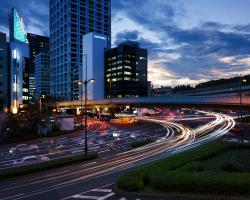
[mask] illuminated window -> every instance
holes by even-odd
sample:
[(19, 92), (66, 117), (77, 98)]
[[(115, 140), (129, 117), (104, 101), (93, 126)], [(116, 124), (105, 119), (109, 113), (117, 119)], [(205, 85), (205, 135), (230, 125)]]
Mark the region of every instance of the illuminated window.
[(17, 83), (13, 83), (13, 92), (17, 92), (18, 90), (18, 84)]
[(106, 77), (110, 77), (111, 75), (112, 74), (107, 74)]
[(124, 60), (124, 63), (131, 63), (130, 60)]
[(129, 77), (124, 77), (124, 80), (130, 81), (132, 79)]
[(24, 100), (28, 100), (30, 98), (27, 96), (23, 96), (22, 99)]
[(123, 73), (126, 75), (131, 75), (133, 73), (126, 71)]
[(116, 68), (118, 69), (122, 69), (124, 67), (120, 66), (118, 67)]
[(125, 69), (132, 69), (132, 67), (130, 66), (124, 66)]

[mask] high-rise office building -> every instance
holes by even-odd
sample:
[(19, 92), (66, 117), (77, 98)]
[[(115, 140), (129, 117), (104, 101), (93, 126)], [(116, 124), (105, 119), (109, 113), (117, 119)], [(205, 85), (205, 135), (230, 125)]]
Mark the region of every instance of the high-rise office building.
[[(103, 99), (105, 98), (104, 87), (105, 83), (104, 76), (105, 72), (104, 67), (104, 54), (106, 47), (107, 49), (108, 41), (105, 35), (98, 34), (93, 32), (87, 34), (83, 36), (83, 56), (84, 54), (83, 63), (82, 77), (81, 75), (80, 78), (82, 81), (93, 79), (95, 80), (93, 84), (88, 84), (87, 91), (87, 97), (92, 100)], [(81, 88), (84, 90), (84, 87)]]
[(35, 95), (36, 99), (40, 99), (38, 98), (42, 95), (49, 95), (50, 93), (50, 67), (49, 63), (50, 61), (49, 56), (49, 52), (48, 51), (46, 52), (41, 52), (35, 56), (35, 81), (36, 79), (35, 86), (36, 90)]
[(5, 104), (6, 106), (7, 96), (7, 79), (8, 81), (7, 74), (8, 70), (7, 66), (8, 62), (8, 51), (6, 39), (6, 34), (1, 32), (0, 33), (0, 103), (0, 110)]
[(105, 51), (105, 93), (107, 98), (123, 98), (139, 97), (148, 96), (147, 66), (147, 50), (140, 48), (138, 42), (127, 41), (122, 43), (115, 48), (110, 49)]
[(80, 78), (80, 73), (83, 66), (83, 54), (82, 39), (85, 34), (92, 32), (107, 36), (108, 41), (108, 45), (110, 48), (111, 40), (110, 42), (111, 34), (111, 0), (50, 0), (50, 42), (51, 76), (51, 94), (60, 96), (67, 100), (74, 100), (79, 99), (79, 87), (77, 82)]
[(27, 36), (29, 42), (30, 52), (30, 58), (29, 77), (29, 98), (30, 98), (34, 97), (35, 91), (35, 56), (39, 54), (39, 53), (43, 51), (48, 52), (49, 50), (49, 37), (28, 33)]
[(17, 113), (19, 106), (25, 107), (29, 101), (29, 68), (30, 62), (29, 58), (30, 54), (29, 49), (29, 45), (26, 32), (25, 33), (23, 22), (19, 16), (16, 9), (12, 8), (10, 12), (10, 50), (10, 104), (12, 113)]

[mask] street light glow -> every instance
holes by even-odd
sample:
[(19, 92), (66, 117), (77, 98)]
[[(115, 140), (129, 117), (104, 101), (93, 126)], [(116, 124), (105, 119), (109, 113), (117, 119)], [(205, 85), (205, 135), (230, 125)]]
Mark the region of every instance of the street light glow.
[(83, 85), (82, 84), (82, 81), (80, 80), (77, 81), (79, 86)]

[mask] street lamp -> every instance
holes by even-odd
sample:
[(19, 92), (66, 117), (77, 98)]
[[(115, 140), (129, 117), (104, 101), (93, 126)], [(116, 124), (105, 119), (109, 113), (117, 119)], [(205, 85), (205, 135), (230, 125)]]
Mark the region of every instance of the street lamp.
[(242, 83), (244, 83), (248, 81), (246, 79), (242, 79), (242, 76), (240, 75), (239, 83), (240, 95), (240, 111), (239, 115), (241, 126), (240, 124), (241, 127), (240, 128), (242, 143), (244, 142), (244, 138), (242, 128), (242, 120), (243, 122), (242, 117)]
[(84, 81), (85, 95), (85, 102), (84, 106), (85, 122), (85, 156), (89, 155), (88, 154), (87, 151), (88, 153), (87, 138), (87, 85), (90, 81), (90, 83), (94, 83), (95, 79), (88, 79), (90, 80), (86, 80)]
[[(81, 115), (82, 111), (82, 92), (81, 88), (82, 84), (82, 80), (78, 80), (77, 83), (78, 81), (79, 91), (79, 96), (81, 103), (80, 112), (79, 112)], [(81, 125), (82, 127), (82, 123), (81, 121)], [(82, 118), (81, 119), (82, 121)]]
[(85, 156), (89, 155), (88, 154), (87, 137), (87, 133), (88, 135), (87, 130), (87, 87), (88, 83), (92, 83), (96, 80), (94, 79), (90, 79), (88, 80), (84, 80), (86, 81), (82, 82), (82, 80), (79, 80), (77, 81), (79, 86), (80, 91), (81, 107), (80, 111), (81, 117), (81, 127), (83, 127), (82, 122), (82, 103), (83, 105), (82, 100), (82, 90), (81, 88), (82, 84), (84, 84), (85, 93), (84, 102), (84, 116), (85, 120), (84, 124), (85, 130)]

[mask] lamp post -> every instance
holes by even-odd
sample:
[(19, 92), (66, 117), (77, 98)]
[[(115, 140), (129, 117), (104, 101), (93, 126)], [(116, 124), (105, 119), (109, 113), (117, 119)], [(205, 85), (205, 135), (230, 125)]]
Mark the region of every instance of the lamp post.
[(89, 155), (88, 154), (88, 148), (87, 144), (88, 146), (87, 141), (88, 137), (87, 136), (87, 86), (90, 81), (92, 83), (96, 80), (94, 79), (88, 79), (90, 80), (85, 80), (84, 83), (85, 92), (85, 96), (84, 99), (85, 97), (84, 107), (85, 121), (85, 125), (84, 123), (85, 129), (85, 156)]
[(242, 120), (243, 122), (242, 117), (242, 85), (243, 81), (244, 83), (248, 80), (244, 79), (243, 80), (241, 75), (240, 75), (239, 83), (240, 95), (240, 109), (239, 116), (241, 125), (240, 126), (241, 137), (242, 143), (244, 142), (244, 138), (242, 128)]
[(77, 83), (78, 81), (79, 89), (79, 96), (81, 104), (80, 108), (81, 122), (81, 128), (82, 126), (82, 102), (83, 104), (82, 99), (82, 89), (81, 88), (82, 84), (82, 80), (78, 80)]

